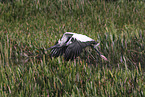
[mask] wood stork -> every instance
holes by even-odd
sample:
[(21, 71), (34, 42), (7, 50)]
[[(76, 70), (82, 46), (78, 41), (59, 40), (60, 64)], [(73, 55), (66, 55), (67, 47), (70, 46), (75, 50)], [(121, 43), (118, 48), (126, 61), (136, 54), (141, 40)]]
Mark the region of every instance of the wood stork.
[(72, 60), (79, 56), (79, 55), (85, 47), (89, 46), (93, 47), (102, 58), (107, 61), (107, 58), (105, 56), (101, 55), (97, 48), (97, 46), (100, 44), (96, 42), (94, 42), (96, 41), (91, 38), (85, 35), (75, 33), (69, 32), (65, 32), (67, 33), (64, 33), (61, 39), (59, 39), (57, 43), (53, 46), (45, 50), (47, 50), (51, 49), (51, 51), (50, 56), (52, 57), (56, 57), (60, 56), (64, 54), (64, 59), (68, 61), (70, 59)]

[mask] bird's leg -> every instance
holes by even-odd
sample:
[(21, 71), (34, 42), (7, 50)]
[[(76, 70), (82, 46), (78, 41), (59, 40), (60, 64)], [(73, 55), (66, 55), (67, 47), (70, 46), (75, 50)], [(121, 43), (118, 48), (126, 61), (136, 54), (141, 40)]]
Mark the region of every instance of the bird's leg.
[(101, 54), (98, 49), (97, 47), (98, 47), (100, 43), (97, 44), (93, 46), (93, 47), (99, 55), (100, 57)]
[(89, 50), (87, 50), (87, 51), (94, 60), (95, 60), (94, 56), (91, 54)]
[(102, 58), (106, 61), (108, 61), (108, 59), (98, 51), (97, 47), (99, 44), (99, 43), (96, 45), (94, 45), (94, 48), (101, 58)]

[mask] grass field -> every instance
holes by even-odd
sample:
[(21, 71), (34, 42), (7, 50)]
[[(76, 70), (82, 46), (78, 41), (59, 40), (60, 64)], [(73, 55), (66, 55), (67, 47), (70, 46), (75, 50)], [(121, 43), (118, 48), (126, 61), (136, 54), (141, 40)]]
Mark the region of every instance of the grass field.
[[(28, 97), (39, 96), (70, 96), (75, 97), (80, 96), (95, 97), (99, 96), (110, 97), (116, 96), (123, 97), (121, 96), (136, 97), (145, 97), (145, 4), (144, 0), (128, 0), (108, 1), (108, 2), (101, 0), (96, 1), (94, 0), (43, 0), (43, 2), (40, 0), (19, 0), (3, 2), (5, 0), (1, 0), (0, 7), (0, 97), (4, 97), (11, 96), (15, 97), (24, 96)], [(101, 53), (107, 57), (109, 61), (105, 61), (100, 58), (96, 58), (97, 62), (91, 59), (88, 59), (94, 63), (88, 63), (85, 59), (79, 58), (75, 61), (64, 61), (63, 57), (51, 58), (49, 56), (50, 51), (46, 51), (44, 55), (40, 49), (45, 49), (55, 44), (55, 42), (67, 31), (69, 31), (87, 35), (100, 43), (99, 49)]]

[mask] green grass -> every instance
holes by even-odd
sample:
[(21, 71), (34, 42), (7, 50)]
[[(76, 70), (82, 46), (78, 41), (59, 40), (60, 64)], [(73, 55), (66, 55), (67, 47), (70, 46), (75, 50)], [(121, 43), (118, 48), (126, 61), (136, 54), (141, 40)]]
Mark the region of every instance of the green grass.
[[(55, 96), (103, 96), (145, 96), (145, 15), (144, 11), (145, 7), (145, 2), (140, 0), (129, 1), (125, 0), (119, 0), (115, 2), (106, 2), (102, 0), (98, 1), (88, 0), (59, 0), (61, 1), (53, 0), (32, 0), (31, 1), (25, 0), (18, 0), (11, 2), (9, 0), (6, 2), (1, 2), (0, 5), (0, 80), (0, 97), (11, 96)], [(97, 57), (97, 61), (89, 59), (89, 61), (93, 61), (92, 64), (88, 63), (85, 59), (81, 58), (77, 58), (76, 62), (72, 61), (67, 62), (63, 60), (63, 57), (53, 58), (49, 57), (50, 50), (43, 54), (40, 49), (43, 48), (47, 48), (55, 44), (55, 42), (67, 31), (75, 32), (77, 33), (84, 34), (94, 39), (100, 43), (99, 50), (100, 48), (101, 53), (107, 57), (109, 61), (105, 61)]]

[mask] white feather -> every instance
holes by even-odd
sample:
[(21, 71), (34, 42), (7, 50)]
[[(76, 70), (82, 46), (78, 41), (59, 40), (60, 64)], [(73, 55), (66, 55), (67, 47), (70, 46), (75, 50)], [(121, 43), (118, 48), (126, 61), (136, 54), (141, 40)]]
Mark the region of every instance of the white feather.
[(89, 37), (85, 36), (87, 35), (77, 34), (73, 34), (75, 35), (71, 36), (78, 40), (82, 42), (93, 41), (95, 41)]
[(95, 41), (93, 39), (85, 35), (74, 33), (70, 32), (66, 32), (65, 35), (73, 34), (73, 36), (72, 37), (82, 42), (93, 41)]

